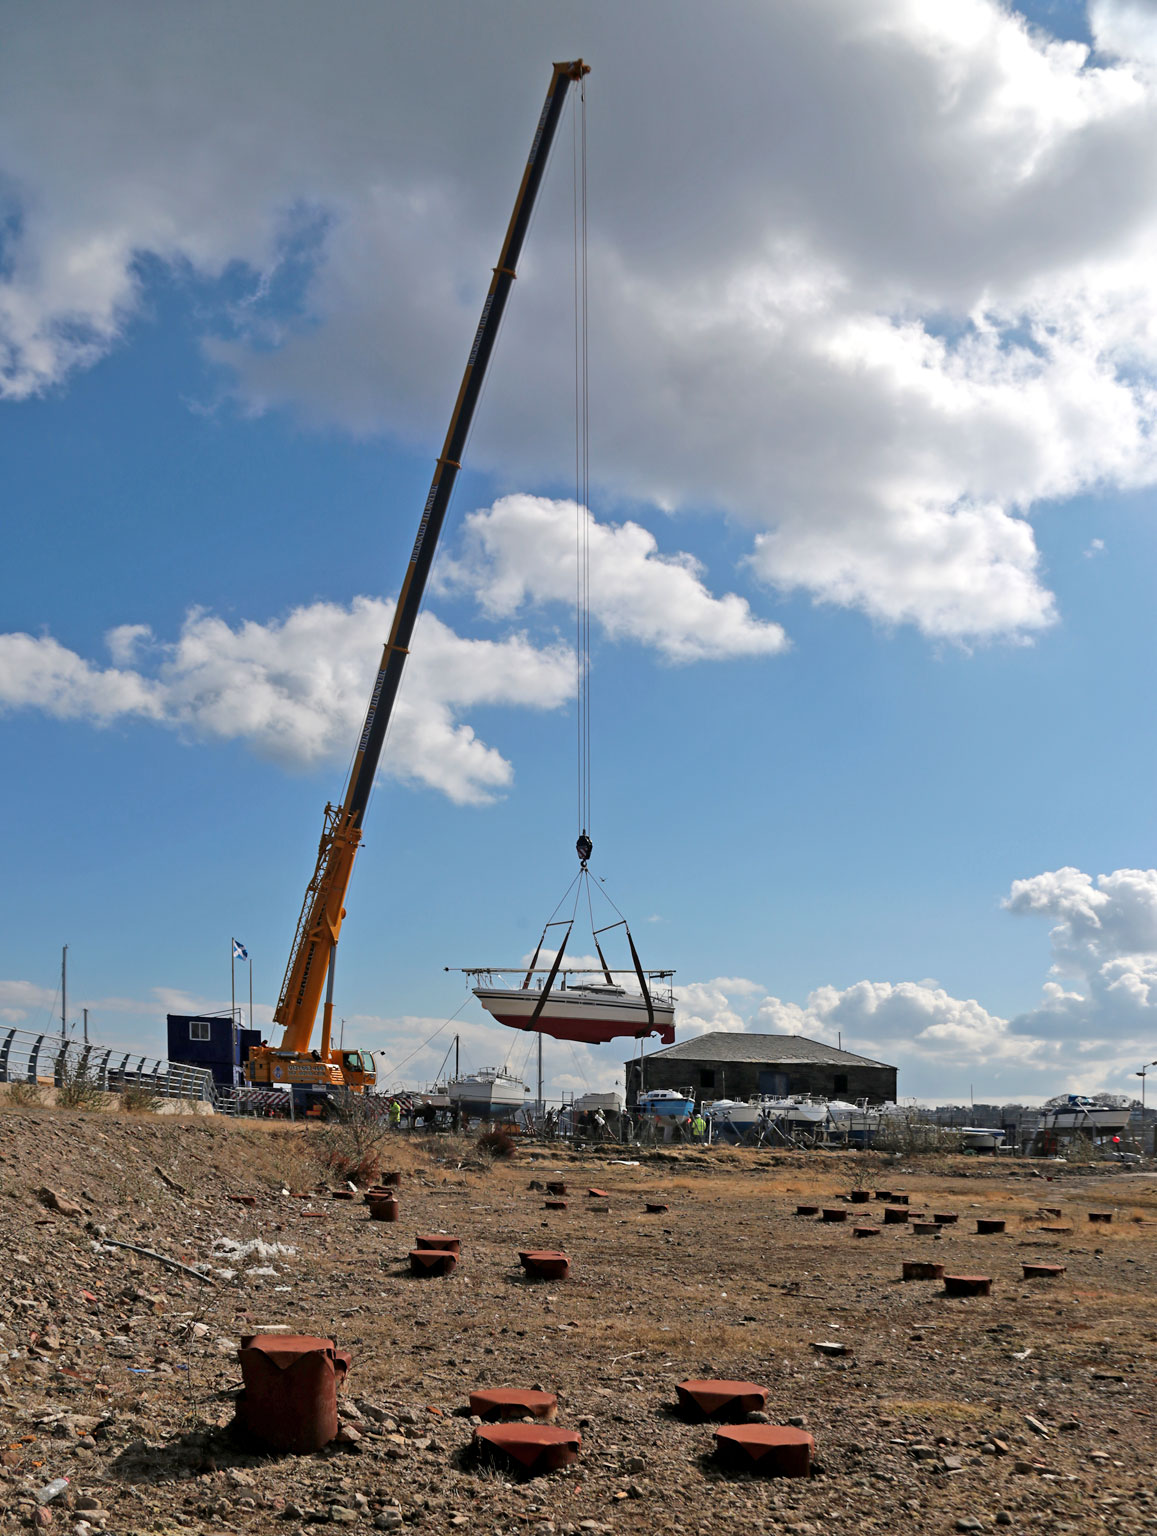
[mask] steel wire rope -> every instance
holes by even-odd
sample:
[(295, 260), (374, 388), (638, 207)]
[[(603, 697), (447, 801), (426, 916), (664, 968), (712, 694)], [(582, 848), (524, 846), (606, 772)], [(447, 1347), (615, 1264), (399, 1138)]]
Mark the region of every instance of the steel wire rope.
[[(449, 1024), (453, 1022), (467, 1005), (473, 993), (469, 993), (456, 1011), (448, 1018), (429, 1036), (418, 1045), (411, 1053), (395, 1066), (389, 1067), (389, 1076), (394, 1076), (441, 1033)], [(384, 1071), (382, 1077), (387, 1075)]]
[(576, 761), (577, 817), (580, 834), (589, 834), (591, 821), (590, 598), (590, 533), (589, 362), (588, 193), (586, 88), (583, 80), (575, 97), (572, 116), (574, 346), (576, 561), (575, 631), (576, 635)]

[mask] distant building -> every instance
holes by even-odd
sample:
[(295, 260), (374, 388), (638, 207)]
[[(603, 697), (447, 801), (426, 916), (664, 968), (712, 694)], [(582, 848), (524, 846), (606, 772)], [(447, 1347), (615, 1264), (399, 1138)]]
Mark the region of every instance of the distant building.
[(261, 1031), (241, 1028), (233, 1015), (227, 1012), (223, 1014), (192, 1016), (167, 1014), (168, 1040), (168, 1057), (170, 1061), (210, 1069), (217, 1086), (233, 1087), (241, 1082), (243, 1067), (252, 1046), (260, 1043)]
[[(697, 1101), (729, 1098), (743, 1101), (761, 1095), (778, 1097), (808, 1093), (822, 1098), (877, 1102), (896, 1101), (898, 1068), (800, 1036), (716, 1031), (646, 1054), (643, 1066), (643, 1088), (690, 1089)], [(628, 1107), (633, 1107), (639, 1090), (640, 1066), (638, 1058), (625, 1063)]]

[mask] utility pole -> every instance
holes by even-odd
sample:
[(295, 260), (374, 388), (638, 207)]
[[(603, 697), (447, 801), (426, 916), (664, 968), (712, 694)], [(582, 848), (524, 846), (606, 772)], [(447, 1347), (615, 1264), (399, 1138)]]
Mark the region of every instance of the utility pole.
[(543, 1073), (542, 1034), (541, 1029), (538, 1033), (537, 1050), (537, 1088), (536, 1125), (541, 1128), (544, 1110), (543, 1095)]
[(89, 1044), (88, 1027), (88, 1008), (84, 1006), (83, 1013), (83, 1019), (84, 1041), (85, 1045)]
[(67, 1029), (66, 1022), (67, 974), (67, 956), (68, 946), (66, 943), (62, 949), (61, 974), (61, 1034), (62, 1040), (66, 1038)]

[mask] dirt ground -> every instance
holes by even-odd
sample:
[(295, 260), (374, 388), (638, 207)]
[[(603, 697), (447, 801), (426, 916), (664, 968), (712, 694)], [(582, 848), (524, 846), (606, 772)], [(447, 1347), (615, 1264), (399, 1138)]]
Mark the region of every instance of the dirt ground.
[[(365, 1205), (326, 1197), (336, 1180), (319, 1178), (319, 1129), (11, 1106), (0, 1110), (0, 1531), (37, 1524), (71, 1532), (296, 1531), (317, 1523), (494, 1533), (715, 1532), (1015, 1531), (1134, 1532), (1157, 1529), (1157, 1402), (1157, 1175), (1062, 1165), (678, 1149), (623, 1163), (632, 1153), (529, 1148), (487, 1167), (470, 1143), (387, 1141), (383, 1166), (402, 1170), (400, 1223), (370, 1222)], [(351, 1441), (302, 1458), (252, 1455), (230, 1435), (240, 1336), (275, 1326), (333, 1337), (354, 1356), (342, 1406)], [(675, 1413), (675, 1382), (704, 1375), (764, 1384), (771, 1423), (802, 1422), (816, 1440), (814, 1476), (804, 1481), (738, 1475), (715, 1462), (713, 1428)], [(582, 1457), (566, 1471), (524, 1480), (473, 1460), (466, 1393), (475, 1386), (539, 1386), (559, 1394), (559, 1423), (582, 1430)], [(911, 1212), (955, 1210), (960, 1220), (935, 1237), (879, 1222), (881, 1201), (849, 1207), (845, 1224), (794, 1215), (798, 1202), (835, 1206), (856, 1186), (908, 1194)], [(994, 1279), (991, 1297), (950, 1301), (936, 1282), (901, 1282), (901, 1262), (916, 1257)], [(406, 1258), (415, 1234), (442, 1230), (461, 1237), (460, 1266), (445, 1279), (411, 1279)], [(569, 1281), (536, 1285), (521, 1278), (518, 1248), (563, 1247), (573, 1263)], [(108, 1243), (114, 1237), (211, 1272), (210, 1284)], [(567, 1182), (567, 1210), (549, 1211), (531, 1181)], [(1065, 1263), (1063, 1279), (1023, 1281), (1021, 1262)], [(71, 1479), (68, 1491), (44, 1507), (35, 1494), (58, 1475)], [(977, 1236), (978, 1217), (1005, 1218), (1005, 1235)], [(879, 1236), (855, 1240), (852, 1224), (881, 1224)], [(44, 1187), (64, 1198), (65, 1213), (45, 1206)], [(817, 1343), (846, 1344), (847, 1355), (822, 1354)]]

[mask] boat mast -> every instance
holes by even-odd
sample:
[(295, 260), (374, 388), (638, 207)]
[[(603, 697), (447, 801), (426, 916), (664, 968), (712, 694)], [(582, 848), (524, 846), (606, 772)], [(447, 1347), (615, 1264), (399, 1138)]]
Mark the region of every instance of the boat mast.
[(62, 947), (61, 974), (61, 1033), (62, 1041), (66, 1036), (66, 1008), (67, 986), (67, 956), (68, 944)]

